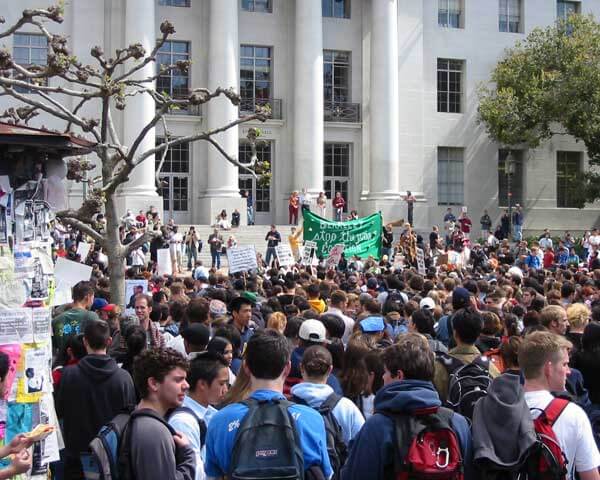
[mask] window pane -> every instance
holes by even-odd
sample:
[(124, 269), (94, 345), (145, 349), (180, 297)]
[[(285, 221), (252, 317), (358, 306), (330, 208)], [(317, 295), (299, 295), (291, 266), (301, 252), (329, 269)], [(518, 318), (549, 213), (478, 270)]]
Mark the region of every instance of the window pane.
[(558, 151), (557, 154), (557, 208), (574, 208), (578, 207), (577, 202), (577, 188), (578, 190), (577, 177), (582, 170), (582, 154), (579, 152)]
[(438, 147), (438, 204), (443, 205), (461, 205), (464, 201), (464, 182), (463, 159), (463, 148), (458, 148)]

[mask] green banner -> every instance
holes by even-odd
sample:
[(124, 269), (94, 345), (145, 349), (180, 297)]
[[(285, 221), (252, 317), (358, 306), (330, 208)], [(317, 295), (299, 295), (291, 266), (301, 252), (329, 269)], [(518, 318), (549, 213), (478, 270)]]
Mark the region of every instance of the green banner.
[(309, 211), (303, 211), (303, 236), (304, 240), (314, 241), (318, 248), (316, 255), (326, 257), (334, 246), (338, 244), (344, 244), (344, 254), (347, 259), (356, 255), (362, 258), (373, 257), (379, 260), (381, 252), (382, 227), (383, 221), (380, 212), (369, 216), (350, 221), (338, 222), (327, 220)]

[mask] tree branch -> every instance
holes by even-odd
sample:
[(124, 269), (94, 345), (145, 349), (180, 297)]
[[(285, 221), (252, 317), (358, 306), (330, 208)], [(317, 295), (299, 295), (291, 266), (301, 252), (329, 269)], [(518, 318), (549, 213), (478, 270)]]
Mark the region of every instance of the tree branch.
[(134, 240), (130, 243), (124, 246), (124, 256), (127, 256), (147, 242), (152, 240), (154, 238), (161, 235), (161, 231), (154, 231), (146, 230), (141, 236)]
[(218, 142), (211, 137), (205, 139), (216, 148), (226, 159), (226, 160), (240, 168), (244, 169), (249, 173), (256, 179), (258, 179), (258, 176), (255, 171), (250, 168), (255, 163), (247, 164), (243, 164), (239, 162), (236, 158), (228, 154)]
[(104, 248), (105, 244), (104, 237), (90, 226), (75, 218), (66, 216), (67, 217), (59, 216), (60, 211), (55, 215), (61, 222), (71, 226), (84, 233), (94, 239), (94, 241)]
[[(160, 188), (160, 173), (169, 150), (168, 147), (163, 150), (159, 164), (156, 169), (155, 181), (157, 188)], [(163, 116), (161, 120), (163, 125), (163, 132), (165, 136), (165, 140), (168, 144), (169, 140), (169, 134), (165, 117)]]
[(52, 6), (47, 9), (28, 9), (23, 11), (22, 16), (17, 22), (4, 32), (0, 32), (0, 38), (8, 37), (17, 31), (26, 24), (32, 23), (35, 16), (47, 18), (59, 24), (63, 22), (63, 18), (58, 7)]

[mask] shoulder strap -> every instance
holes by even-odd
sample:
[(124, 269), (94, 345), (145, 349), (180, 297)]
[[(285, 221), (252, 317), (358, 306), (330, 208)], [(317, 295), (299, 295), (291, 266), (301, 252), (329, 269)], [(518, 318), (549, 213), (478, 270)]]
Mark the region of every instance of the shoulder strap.
[(324, 401), (319, 408), (319, 410), (324, 412), (331, 411), (335, 408), (342, 397), (334, 392), (328, 396)]
[(307, 402), (303, 399), (302, 398), (295, 395), (292, 395), (290, 399), (293, 403), (309, 406)]
[(207, 429), (207, 425), (204, 419), (200, 418), (191, 408), (182, 405), (171, 412), (169, 416), (170, 417), (178, 413), (186, 413), (192, 416), (196, 421), (198, 425), (200, 432), (200, 443), (203, 447), (205, 444)]
[(553, 426), (556, 421), (570, 402), (566, 399), (562, 398), (554, 398), (550, 403), (544, 410), (544, 413), (549, 424)]
[(476, 365), (481, 368), (487, 372), (489, 371), (490, 361), (485, 355), (481, 355), (473, 360), (471, 363)]
[(448, 354), (444, 352), (435, 352), (436, 358), (445, 368), (449, 374), (456, 372), (460, 368), (466, 364), (461, 360)]
[(153, 418), (163, 424), (169, 431), (174, 436), (176, 432), (171, 425), (170, 426), (166, 420), (153, 411), (149, 409), (142, 409), (140, 410), (136, 410), (131, 413), (130, 419), (132, 422), (135, 418), (142, 417), (148, 417)]

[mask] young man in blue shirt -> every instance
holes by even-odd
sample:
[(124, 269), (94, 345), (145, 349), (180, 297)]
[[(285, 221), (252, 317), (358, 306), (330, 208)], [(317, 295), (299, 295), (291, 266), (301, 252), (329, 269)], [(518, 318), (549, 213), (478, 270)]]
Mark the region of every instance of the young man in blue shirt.
[[(250, 378), (250, 398), (260, 401), (286, 400), (282, 393), (284, 381), (290, 371), (290, 360), (289, 345), (285, 337), (279, 333), (271, 330), (256, 332), (247, 343), (243, 367)], [(231, 459), (237, 433), (248, 411), (248, 407), (241, 403), (235, 403), (226, 407), (214, 415), (209, 425), (206, 444), (206, 457), (205, 470), (208, 478), (220, 478), (230, 474), (231, 467)], [(292, 404), (287, 408), (293, 419), (302, 452), (305, 471), (312, 467), (320, 467), (326, 479), (331, 476), (332, 471), (328, 455), (324, 423), (320, 414), (311, 408), (303, 405)]]

